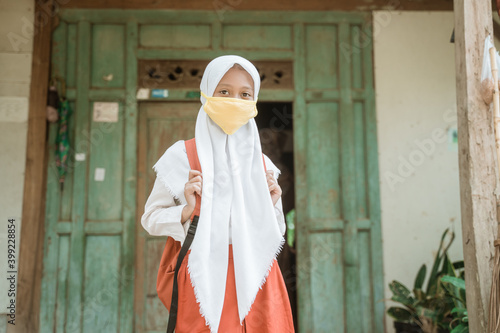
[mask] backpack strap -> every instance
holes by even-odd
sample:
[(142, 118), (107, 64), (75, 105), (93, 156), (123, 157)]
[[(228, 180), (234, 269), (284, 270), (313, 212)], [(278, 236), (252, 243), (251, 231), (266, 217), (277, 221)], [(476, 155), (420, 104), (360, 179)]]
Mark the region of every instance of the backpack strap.
[[(196, 146), (195, 138), (192, 138), (192, 139), (185, 141), (185, 144), (188, 157), (191, 169), (196, 170), (201, 172), (201, 167), (198, 156)], [(190, 219), (192, 220), (193, 219), (195, 215), (200, 215), (201, 199), (200, 195), (196, 195), (196, 199), (197, 197), (195, 208), (192, 214)]]
[[(168, 322), (167, 333), (173, 333), (175, 330), (178, 308), (178, 288), (177, 275), (183, 260), (186, 255), (195, 235), (200, 213), (201, 201), (201, 197), (196, 194), (196, 206), (190, 218), (191, 222), (185, 240), (179, 253), (175, 269), (173, 287), (171, 304)], [(201, 172), (201, 166), (198, 157), (196, 148), (195, 139), (185, 140), (186, 150), (190, 166), (192, 170), (197, 170)]]

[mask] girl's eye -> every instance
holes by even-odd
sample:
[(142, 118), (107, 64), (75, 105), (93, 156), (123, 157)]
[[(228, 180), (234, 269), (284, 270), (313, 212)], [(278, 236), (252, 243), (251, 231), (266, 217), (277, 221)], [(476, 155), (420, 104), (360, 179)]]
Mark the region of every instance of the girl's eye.
[(225, 90), (221, 90), (220, 93), (223, 94), (228, 94), (229, 92), (228, 91), (224, 89)]
[(247, 97), (248, 98), (252, 96), (248, 93), (246, 92), (242, 93), (243, 98), (244, 97)]

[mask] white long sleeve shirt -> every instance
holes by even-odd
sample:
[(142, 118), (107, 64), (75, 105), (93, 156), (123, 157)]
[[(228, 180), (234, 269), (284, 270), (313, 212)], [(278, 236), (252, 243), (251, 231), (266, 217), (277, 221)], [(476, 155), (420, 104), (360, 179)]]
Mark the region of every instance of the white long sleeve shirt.
[[(147, 200), (144, 213), (141, 219), (141, 223), (143, 227), (150, 235), (157, 236), (169, 236), (182, 244), (187, 234), (190, 225), (189, 220), (185, 221), (181, 221), (182, 217), (182, 211), (186, 204), (176, 204), (174, 198), (163, 183), (157, 177), (150, 195)], [(280, 231), (283, 236), (286, 228), (281, 198), (279, 198), (275, 206), (275, 211)], [(232, 244), (231, 233), (231, 219), (229, 222), (229, 243)]]

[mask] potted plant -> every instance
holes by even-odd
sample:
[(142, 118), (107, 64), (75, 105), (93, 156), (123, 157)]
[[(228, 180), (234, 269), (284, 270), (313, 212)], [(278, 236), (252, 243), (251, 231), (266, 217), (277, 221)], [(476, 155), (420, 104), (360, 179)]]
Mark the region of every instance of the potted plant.
[[(439, 246), (432, 268), (428, 277), (426, 286), (424, 289), (424, 283), (426, 279), (427, 269), (426, 264), (422, 265), (417, 274), (412, 290), (401, 283), (395, 280), (390, 283), (389, 287), (393, 294), (391, 300), (400, 304), (400, 306), (395, 306), (388, 309), (387, 314), (396, 320), (394, 324), (397, 333), (433, 333), (450, 332), (450, 324), (455, 321), (454, 316), (459, 313), (451, 311), (456, 307), (454, 296), (457, 291), (454, 283), (447, 279), (441, 280), (444, 276), (457, 277), (457, 271), (463, 268), (463, 262), (451, 263), (448, 257), (447, 252), (454, 239), (454, 233), (446, 229), (441, 238)], [(445, 245), (445, 239), (448, 234), (449, 240)]]

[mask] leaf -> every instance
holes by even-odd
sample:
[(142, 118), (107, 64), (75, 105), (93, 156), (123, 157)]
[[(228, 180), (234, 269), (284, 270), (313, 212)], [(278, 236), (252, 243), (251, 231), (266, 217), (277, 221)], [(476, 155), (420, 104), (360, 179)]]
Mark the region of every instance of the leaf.
[(456, 276), (456, 273), (452, 263), (451, 262), (446, 252), (444, 255), (444, 257), (443, 268), (441, 274), (444, 275)]
[(392, 307), (387, 310), (387, 314), (399, 322), (410, 322), (412, 318), (412, 314), (407, 310), (403, 308), (397, 307)]
[(451, 330), (450, 333), (468, 333), (469, 331), (469, 327), (462, 324), (460, 324)]
[(457, 288), (464, 290), (465, 290), (466, 287), (465, 282), (463, 279), (452, 276), (443, 276), (441, 279), (442, 282), (449, 283), (456, 287)]
[(426, 294), (420, 289), (414, 289), (413, 291), (413, 295), (414, 293), (416, 299), (420, 302), (424, 302), (426, 299)]
[(413, 297), (411, 297), (411, 293), (409, 289), (401, 283), (395, 280), (389, 284), (389, 286), (390, 290), (394, 293), (393, 297), (391, 298), (393, 301), (401, 303), (411, 308), (413, 307), (415, 301)]
[(460, 298), (459, 296), (455, 295), (455, 291), (458, 291), (458, 289), (448, 284), (443, 284), (443, 286), (446, 286), (447, 293), (444, 297), (445, 300), (453, 303), (453, 306), (457, 308), (465, 308), (465, 301)]
[(417, 274), (414, 284), (414, 289), (422, 289), (423, 284), (425, 279), (426, 273), (426, 266), (424, 263), (419, 270), (419, 271)]
[(441, 264), (442, 257), (441, 255), (441, 251), (443, 248), (443, 243), (445, 238), (448, 233), (449, 229), (446, 229), (442, 235), (440, 242), (431, 271), (429, 278), (429, 280), (427, 286), (427, 295), (433, 294), (436, 292), (437, 288), (437, 283), (438, 271)]
[(439, 316), (440, 315), (438, 310), (424, 307), (417, 306), (416, 312), (419, 317), (424, 317), (429, 318), (433, 321), (431, 322), (436, 322), (436, 320)]
[(456, 307), (451, 310), (451, 314), (457, 314), (457, 316), (461, 317), (465, 315), (466, 317), (467, 315), (467, 309), (465, 308), (458, 308)]

